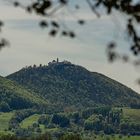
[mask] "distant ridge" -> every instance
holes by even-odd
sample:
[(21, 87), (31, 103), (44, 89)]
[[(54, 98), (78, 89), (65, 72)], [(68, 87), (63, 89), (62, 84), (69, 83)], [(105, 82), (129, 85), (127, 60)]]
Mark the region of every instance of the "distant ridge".
[(68, 108), (79, 109), (96, 106), (102, 105), (117, 106), (129, 106), (129, 107), (133, 105), (138, 106), (140, 105), (140, 95), (135, 92), (131, 89), (118, 82), (107, 77), (101, 74), (95, 72), (91, 72), (81, 66), (75, 65), (70, 62), (66, 61), (59, 62), (58, 58), (57, 60), (53, 60), (53, 61), (48, 63), (48, 65), (44, 65), (36, 66), (37, 65), (27, 67), (20, 70), (6, 77), (7, 78), (14, 81), (20, 85), (24, 87), (29, 89), (38, 95), (46, 99), (50, 104), (54, 105), (59, 108), (63, 109)]

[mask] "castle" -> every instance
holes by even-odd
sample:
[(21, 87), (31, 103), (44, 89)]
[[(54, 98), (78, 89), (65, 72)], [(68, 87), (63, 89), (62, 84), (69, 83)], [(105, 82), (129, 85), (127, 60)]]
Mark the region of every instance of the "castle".
[(57, 60), (53, 60), (53, 61), (48, 63), (48, 66), (52, 65), (63, 64), (71, 64), (71, 62), (65, 60), (61, 62), (59, 62), (59, 58), (55, 59)]

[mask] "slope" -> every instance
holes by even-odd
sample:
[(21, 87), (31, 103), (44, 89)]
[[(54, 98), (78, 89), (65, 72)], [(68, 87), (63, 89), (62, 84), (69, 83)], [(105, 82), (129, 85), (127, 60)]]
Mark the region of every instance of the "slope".
[(21, 86), (12, 81), (7, 79), (0, 76), (0, 111), (6, 112), (12, 110), (23, 109), (30, 108), (34, 106), (38, 106), (42, 104), (46, 104), (44, 100), (38, 96), (34, 94), (33, 93), (33, 92), (27, 90)]
[(93, 72), (91, 72), (84, 68), (83, 67), (72, 64), (71, 63), (66, 61), (60, 62), (53, 61), (48, 64), (48, 66), (43, 66), (41, 65), (38, 67), (34, 65), (32, 68), (32, 66), (25, 68), (24, 68), (17, 72), (12, 74), (7, 77), (8, 78), (14, 81), (23, 86), (32, 90), (40, 96), (47, 99), (50, 103), (58, 107), (65, 109), (79, 109), (83, 108), (96, 106), (100, 105), (121, 106), (131, 106), (131, 104), (136, 104), (138, 107), (140, 104), (140, 95), (135, 92), (129, 88), (123, 85), (118, 82), (111, 79), (101, 74)]

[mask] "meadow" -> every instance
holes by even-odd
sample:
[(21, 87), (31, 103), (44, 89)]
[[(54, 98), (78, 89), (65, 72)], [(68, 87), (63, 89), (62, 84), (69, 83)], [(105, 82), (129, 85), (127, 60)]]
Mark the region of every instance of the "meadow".
[(123, 110), (123, 114), (125, 118), (128, 118), (137, 123), (140, 123), (140, 109), (134, 109), (124, 108)]
[(11, 113), (0, 113), (0, 137), (1, 135), (12, 134), (12, 132), (8, 130), (9, 126), (9, 122), (12, 117), (14, 114), (14, 112), (9, 112)]

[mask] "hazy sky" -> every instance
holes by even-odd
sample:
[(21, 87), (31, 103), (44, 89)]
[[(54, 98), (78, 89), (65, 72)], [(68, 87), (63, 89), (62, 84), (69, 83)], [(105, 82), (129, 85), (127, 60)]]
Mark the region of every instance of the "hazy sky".
[[(63, 9), (65, 12), (62, 14), (66, 16), (58, 16), (59, 20), (64, 20), (68, 27), (74, 28), (78, 36), (76, 39), (70, 39), (62, 37), (59, 34), (57, 38), (52, 38), (48, 36), (47, 31), (40, 29), (38, 25), (39, 17), (34, 15), (30, 15), (21, 9), (13, 7), (5, 2), (7, 0), (0, 0), (0, 19), (5, 21), (5, 25), (4, 27), (2, 36), (8, 38), (11, 44), (9, 48), (3, 49), (0, 53), (0, 75), (5, 76), (9, 74), (18, 70), (27, 65), (40, 64), (46, 64), (54, 59), (58, 57), (61, 61), (66, 60), (70, 61), (75, 64), (81, 65), (85, 67), (91, 71), (96, 71), (104, 74), (111, 78), (116, 80), (130, 87), (139, 92), (140, 92), (140, 88), (136, 85), (135, 81), (139, 76), (140, 71), (136, 71), (134, 67), (130, 65), (119, 62), (113, 64), (107, 63), (107, 58), (105, 52), (105, 47), (110, 40), (116, 40), (121, 49), (122, 52), (128, 52), (128, 42), (124, 36), (123, 32), (125, 31), (123, 19), (118, 13), (111, 16), (104, 15), (99, 19), (89, 10), (84, 2), (82, 4), (83, 8), (77, 14), (73, 9), (71, 12), (67, 9)], [(87, 24), (83, 27), (79, 27), (76, 23), (76, 17), (83, 18), (87, 20)]]

